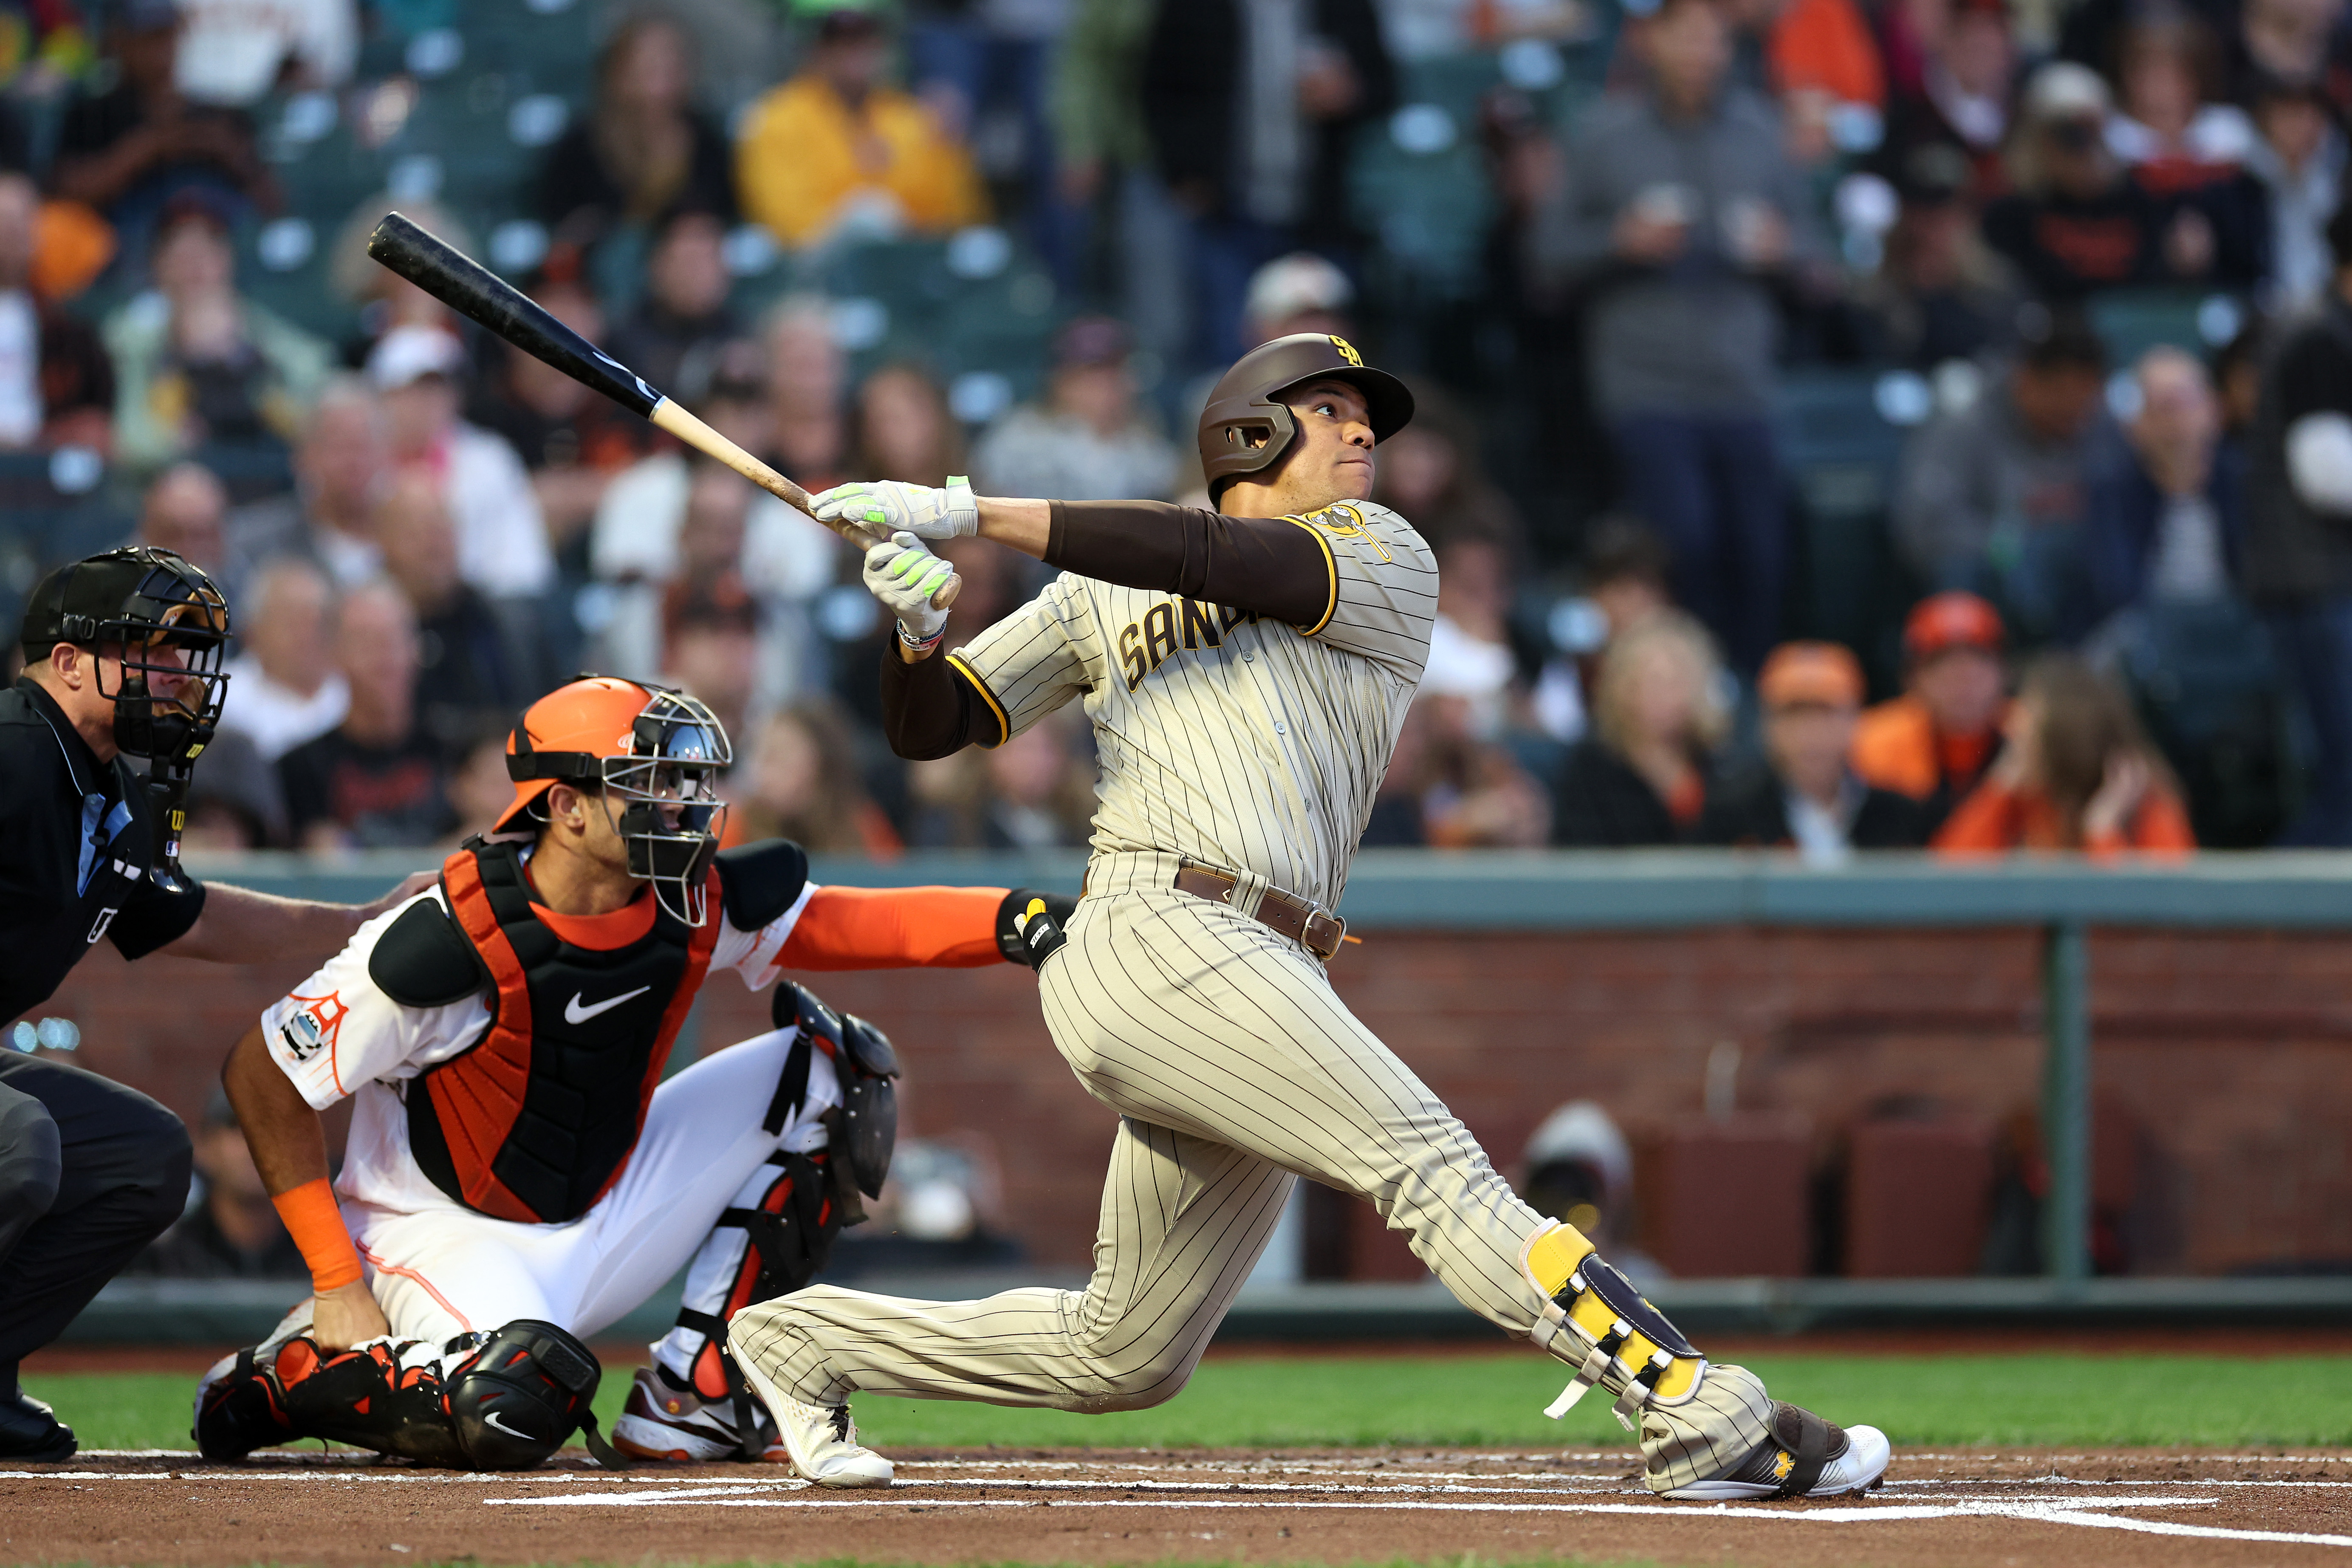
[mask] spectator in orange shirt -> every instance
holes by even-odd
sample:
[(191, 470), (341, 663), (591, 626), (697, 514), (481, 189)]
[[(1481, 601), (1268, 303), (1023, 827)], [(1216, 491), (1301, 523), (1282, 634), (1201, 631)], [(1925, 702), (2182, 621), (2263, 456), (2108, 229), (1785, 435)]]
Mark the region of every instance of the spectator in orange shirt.
[(2000, 760), (1979, 787), (1958, 805), (1933, 839), (1933, 847), (1950, 855), (1976, 855), (2020, 849), (2077, 850), (2097, 857), (2136, 850), (2174, 855), (2194, 850), (2196, 842), (2176, 784), (2159, 755), (2145, 737), (2124, 695), (2074, 655), (2049, 655), (2029, 667), (2005, 726), (2006, 745)]
[(1976, 595), (1953, 590), (1924, 599), (1910, 614), (1904, 633), (1906, 676), (1905, 695), (1870, 708), (1861, 717), (1851, 755), (1857, 776), (1871, 786), (1906, 795), (1923, 805), (1934, 826), (1985, 777), (2002, 744), (2002, 721), (2009, 704), (2002, 659), (2005, 629), (1994, 606)]
[(1853, 0), (1789, 0), (1769, 24), (1763, 40), (1771, 80), (1787, 115), (1790, 156), (1802, 164), (1814, 165), (1836, 149), (1835, 116), (1860, 109), (1869, 110), (1874, 125), (1882, 124), (1886, 95), (1885, 73), (1877, 43)]
[(1885, 100), (1885, 74), (1877, 45), (1858, 7), (1850, 0), (1790, 0), (1773, 20), (1765, 42), (1775, 86), (1782, 92), (1822, 92), (1835, 101), (1882, 108)]
[(743, 212), (793, 248), (806, 247), (848, 231), (883, 238), (912, 232), (936, 233), (981, 221), (987, 216), (984, 195), (971, 157), (914, 97), (882, 83), (890, 45), (881, 19), (863, 5), (842, 5), (824, 11), (803, 69), (753, 104), (737, 152), (737, 179)]

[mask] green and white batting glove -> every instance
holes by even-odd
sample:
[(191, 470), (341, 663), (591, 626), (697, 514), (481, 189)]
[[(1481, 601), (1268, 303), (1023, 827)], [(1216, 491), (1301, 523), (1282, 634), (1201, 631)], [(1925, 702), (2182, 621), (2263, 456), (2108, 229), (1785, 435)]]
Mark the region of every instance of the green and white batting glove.
[(845, 523), (870, 547), (902, 531), (931, 542), (977, 534), (979, 521), (977, 503), (966, 477), (951, 477), (943, 489), (896, 481), (854, 482), (838, 486), (814, 498), (813, 513), (820, 521)]
[(939, 643), (950, 613), (931, 603), (940, 588), (954, 577), (953, 566), (932, 552), (924, 542), (903, 529), (866, 550), (862, 574), (868, 590), (897, 617), (899, 637), (909, 648), (927, 653)]

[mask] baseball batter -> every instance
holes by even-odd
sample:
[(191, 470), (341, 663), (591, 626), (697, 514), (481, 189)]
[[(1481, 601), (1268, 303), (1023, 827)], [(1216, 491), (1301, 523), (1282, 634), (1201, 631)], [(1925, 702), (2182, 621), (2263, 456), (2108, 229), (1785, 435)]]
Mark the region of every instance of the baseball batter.
[[(1751, 1372), (1709, 1363), (1576, 1232), (1520, 1203), (1465, 1128), (1335, 994), (1323, 969), (1343, 936), (1333, 909), (1426, 658), (1438, 577), (1428, 548), (1405, 519), (1370, 503), (1374, 447), (1411, 418), (1410, 393), (1338, 338), (1304, 333), (1262, 345), (1233, 366), (1212, 394), (1198, 433), (1216, 512), (1155, 504), (975, 500), (967, 486), (847, 485), (819, 497), (818, 511), (867, 530), (866, 581), (900, 623), (884, 678), (887, 726), (898, 753), (921, 759), (1003, 742), (1072, 700), (1093, 720), (1102, 771), (1085, 893), (1066, 930), (1045, 918), (1024, 927), (1039, 956), (1044, 1015), (1056, 1046), (1090, 1092), (1119, 1113), (1090, 1287), (1081, 1292), (1024, 1289), (973, 1302), (929, 1303), (815, 1286), (738, 1312), (728, 1336), (751, 1385), (771, 1397), (833, 1406), (855, 1391), (1101, 1412), (1152, 1405), (1180, 1390), (1271, 1234), (1299, 1174), (1368, 1199), (1464, 1303), (1577, 1369), (1553, 1415), (1598, 1384), (1641, 1438), (1649, 1486), (1676, 1500), (1833, 1495), (1875, 1485), (1889, 1461), (1885, 1436), (1772, 1400)], [(945, 617), (929, 601), (950, 572), (927, 543), (977, 532), (1064, 569), (1040, 597), (951, 655), (936, 652)]]
[[(730, 1312), (810, 1279), (887, 1173), (895, 1125), (896, 1058), (887, 1039), (787, 981), (778, 982), (772, 1029), (661, 1081), (663, 1065), (705, 978), (730, 970), (756, 990), (781, 971), (1027, 962), (1010, 919), (1068, 901), (995, 889), (845, 889), (812, 885), (801, 848), (782, 839), (718, 850), (726, 815), (712, 782), (731, 757), (722, 725), (689, 695), (610, 678), (581, 678), (532, 704), (508, 742), (516, 798), (492, 832), (447, 858), (438, 885), (362, 926), (345, 950), (266, 1014), (233, 1052), (223, 1077), (261, 1174), (313, 1271), (314, 1294), (269, 1341), (212, 1369), (197, 1393), (196, 1436), (206, 1458), (229, 1458), (298, 1436), (325, 1436), (426, 1461), (494, 1469), (538, 1463), (585, 1419), (598, 1368), (581, 1339), (614, 1321), (691, 1262), (679, 1321), (637, 1373), (614, 1439), (640, 1457), (783, 1462), (821, 1485), (872, 1479), (837, 1407), (765, 1406), (745, 1386), (718, 1339)], [(344, 1164), (331, 1188), (318, 1113), (347, 1097), (355, 1103)]]

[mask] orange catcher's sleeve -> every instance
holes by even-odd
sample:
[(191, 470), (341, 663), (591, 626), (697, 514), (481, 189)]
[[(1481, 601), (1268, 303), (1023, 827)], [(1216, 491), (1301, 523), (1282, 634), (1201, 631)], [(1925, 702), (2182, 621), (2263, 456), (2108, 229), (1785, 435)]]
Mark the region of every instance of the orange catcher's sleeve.
[(1004, 962), (995, 937), (997, 914), (1008, 889), (998, 888), (922, 887), (883, 890), (820, 885), (814, 890), (775, 961), (781, 968), (808, 971), (852, 970), (913, 966), (969, 967)]

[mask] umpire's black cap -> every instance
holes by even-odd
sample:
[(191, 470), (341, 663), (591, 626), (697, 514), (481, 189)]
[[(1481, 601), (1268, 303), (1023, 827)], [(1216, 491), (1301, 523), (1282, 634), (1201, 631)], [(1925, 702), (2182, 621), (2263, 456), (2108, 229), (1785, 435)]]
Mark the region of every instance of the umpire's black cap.
[(91, 646), (105, 642), (148, 644), (165, 639), (194, 647), (213, 647), (225, 641), (231, 628), (225, 595), (206, 574), (173, 552), (129, 545), (55, 569), (35, 587), (27, 602), (19, 638), (27, 663), (44, 660), (58, 642)]

